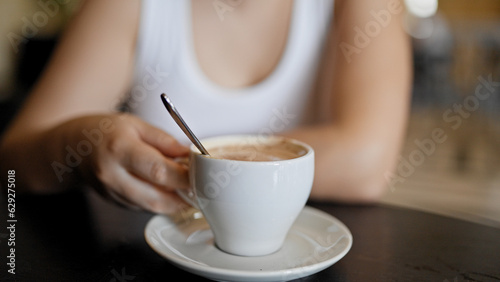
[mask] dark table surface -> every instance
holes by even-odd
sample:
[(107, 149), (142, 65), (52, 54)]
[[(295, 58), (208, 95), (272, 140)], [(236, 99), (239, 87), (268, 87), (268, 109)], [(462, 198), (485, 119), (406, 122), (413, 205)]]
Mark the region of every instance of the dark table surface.
[[(9, 236), (5, 196), (1, 198), (0, 225), (0, 281), (179, 281), (202, 281), (206, 280), (177, 268), (161, 257), (146, 244), (143, 233), (146, 224), (153, 215), (124, 209), (102, 200), (92, 192), (78, 192), (48, 196), (17, 196), (16, 201), (15, 257), (16, 261), (15, 276), (7, 272), (6, 261), (9, 249), (7, 245)], [(299, 281), (481, 281), (500, 281), (500, 229), (417, 211), (380, 205), (370, 206), (349, 206), (324, 203), (307, 203), (309, 205), (326, 212), (340, 219), (351, 230), (354, 240), (352, 248), (346, 256), (337, 263), (323, 271)]]

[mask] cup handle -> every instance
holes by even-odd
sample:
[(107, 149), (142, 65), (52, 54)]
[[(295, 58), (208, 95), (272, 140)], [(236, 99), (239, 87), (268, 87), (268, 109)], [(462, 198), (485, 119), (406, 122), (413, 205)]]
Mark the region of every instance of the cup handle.
[[(176, 193), (186, 202), (195, 208), (199, 210), (200, 210), (199, 206), (197, 203), (196, 196), (192, 187), (188, 188), (190, 189), (176, 189)], [(189, 158), (187, 157), (181, 157), (174, 159), (177, 162), (183, 164), (187, 166), (189, 165)]]
[(190, 189), (176, 189), (176, 193), (186, 202), (195, 208), (199, 210), (201, 210), (200, 209), (197, 203), (196, 196), (192, 188), (188, 188)]

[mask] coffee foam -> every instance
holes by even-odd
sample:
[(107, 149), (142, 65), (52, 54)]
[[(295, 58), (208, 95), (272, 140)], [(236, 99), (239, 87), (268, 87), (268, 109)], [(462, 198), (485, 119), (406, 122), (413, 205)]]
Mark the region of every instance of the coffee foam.
[(287, 141), (284, 138), (272, 141), (262, 142), (254, 144), (247, 144), (243, 143), (239, 144), (231, 144), (216, 146), (214, 146), (208, 149), (212, 158), (225, 159), (244, 161), (275, 161), (293, 159), (304, 155), (307, 153), (307, 149), (300, 145)]

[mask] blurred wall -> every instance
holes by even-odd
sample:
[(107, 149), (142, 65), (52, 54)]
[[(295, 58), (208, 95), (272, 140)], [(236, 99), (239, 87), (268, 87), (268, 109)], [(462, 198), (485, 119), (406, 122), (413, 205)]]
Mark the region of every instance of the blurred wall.
[[(474, 93), (475, 89), (479, 82), (479, 77), (486, 78), (490, 77), (495, 81), (500, 81), (500, 0), (440, 0), (438, 14), (432, 18), (433, 32), (431, 36), (414, 40), (415, 69), (414, 102), (414, 107), (426, 108), (435, 107), (439, 108), (446, 107), (461, 101), (466, 97)], [(487, 100), (482, 102), (480, 108), (475, 114), (498, 114), (500, 107), (498, 93)]]
[(439, 0), (439, 9), (445, 16), (448, 20), (454, 23), (458, 24), (465, 20), (498, 20), (500, 16), (500, 1), (496, 0)]
[(0, 0), (0, 102), (10, 97), (15, 90), (15, 75), (17, 63), (19, 58), (22, 54), (24, 45), (30, 40), (40, 38), (52, 38), (56, 37), (80, 2), (76, 0)]

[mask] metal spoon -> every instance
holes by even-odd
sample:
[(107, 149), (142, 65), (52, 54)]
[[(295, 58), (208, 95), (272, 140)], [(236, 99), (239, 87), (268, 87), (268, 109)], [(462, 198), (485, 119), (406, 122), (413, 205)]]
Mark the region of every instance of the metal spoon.
[(198, 139), (190, 129), (186, 123), (184, 121), (169, 98), (166, 94), (162, 93), (161, 96), (162, 101), (168, 111), (174, 120), (186, 135), (191, 141), (199, 150), (203, 155), (210, 155), (207, 150), (206, 150)]

